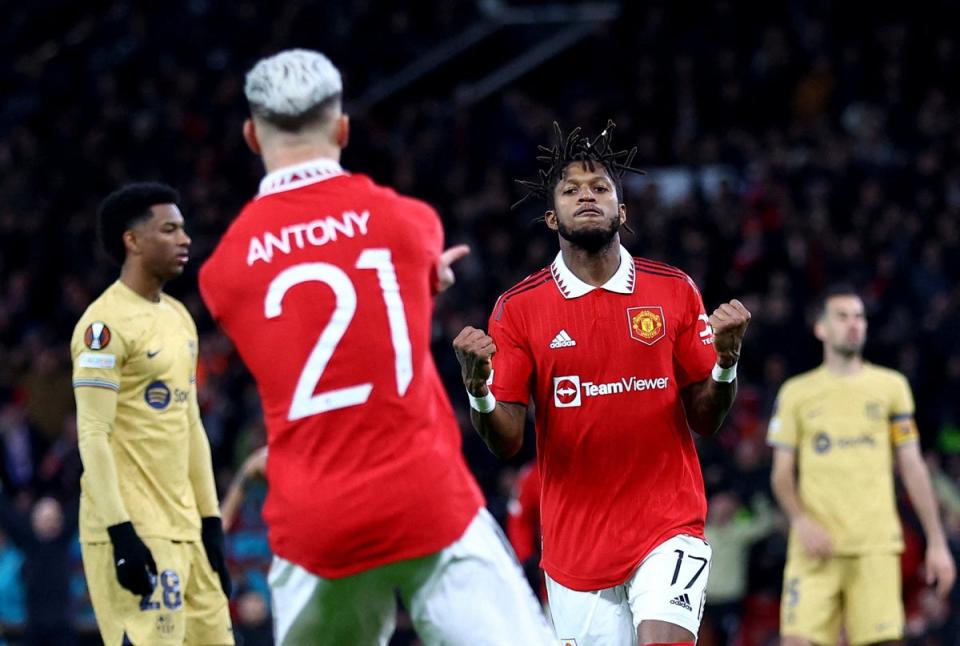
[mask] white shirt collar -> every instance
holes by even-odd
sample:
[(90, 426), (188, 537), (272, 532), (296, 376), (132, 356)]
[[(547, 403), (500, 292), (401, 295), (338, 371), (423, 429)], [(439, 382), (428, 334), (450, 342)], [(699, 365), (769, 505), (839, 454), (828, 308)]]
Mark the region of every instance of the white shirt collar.
[(294, 189), (338, 176), (347, 174), (336, 160), (326, 158), (319, 158), (278, 169), (266, 175), (261, 181), (257, 198), (271, 194)]
[[(567, 267), (560, 251), (550, 266), (552, 275), (558, 288), (566, 299), (573, 299), (584, 295), (598, 288), (583, 282)], [(632, 294), (634, 290), (636, 275), (633, 259), (629, 252), (621, 244), (620, 249), (620, 265), (612, 277), (603, 285), (599, 287), (608, 291), (624, 294)]]

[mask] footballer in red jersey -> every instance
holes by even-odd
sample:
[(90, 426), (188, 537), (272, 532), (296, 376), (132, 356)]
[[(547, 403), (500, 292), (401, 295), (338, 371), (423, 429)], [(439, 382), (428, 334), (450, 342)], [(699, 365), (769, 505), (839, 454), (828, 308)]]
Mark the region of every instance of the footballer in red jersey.
[(268, 429), (267, 494), (264, 514), (275, 559), (270, 576), (277, 644), (386, 644), (395, 623), (395, 590), (400, 594), (422, 639), (428, 643), (542, 644), (552, 637), (518, 565), (507, 549), (462, 456), (459, 428), (429, 351), (433, 296), (452, 282), (449, 264), (466, 249), (444, 251), (440, 219), (431, 207), (341, 168), (338, 157), (348, 138), (348, 121), (341, 111), (341, 78), (329, 59), (314, 51), (290, 50), (260, 61), (247, 75), (245, 90), (253, 117), (243, 125), (247, 144), (262, 157), (268, 172), (256, 197), (239, 213), (200, 272), (201, 295), (256, 380)]
[(495, 454), (510, 457), (520, 448), (527, 405), (534, 402), (537, 433), (537, 460), (541, 477), (542, 560), (557, 638), (585, 644), (693, 643), (699, 626), (711, 553), (703, 535), (706, 507), (704, 487), (691, 429), (704, 436), (717, 431), (736, 393), (735, 368), (750, 314), (737, 300), (722, 305), (708, 318), (696, 286), (683, 271), (662, 263), (633, 257), (620, 245), (619, 230), (627, 218), (619, 178), (630, 166), (634, 151), (611, 150), (612, 121), (601, 135), (591, 141), (575, 130), (565, 138), (556, 127), (557, 141), (539, 181), (524, 183), (533, 193), (547, 199), (546, 225), (559, 233), (560, 250), (553, 263), (505, 292), (494, 306), (487, 333), (468, 326), (453, 341), (470, 400), (473, 424)]

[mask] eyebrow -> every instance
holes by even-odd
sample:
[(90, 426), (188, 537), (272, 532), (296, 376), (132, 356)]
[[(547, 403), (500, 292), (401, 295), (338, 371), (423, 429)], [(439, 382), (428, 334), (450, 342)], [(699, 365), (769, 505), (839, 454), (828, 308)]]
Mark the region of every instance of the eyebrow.
[(602, 181), (606, 183), (611, 184), (612, 182), (606, 177), (602, 175), (596, 175), (586, 179), (563, 178), (562, 183), (571, 183), (578, 184), (589, 183), (597, 181)]

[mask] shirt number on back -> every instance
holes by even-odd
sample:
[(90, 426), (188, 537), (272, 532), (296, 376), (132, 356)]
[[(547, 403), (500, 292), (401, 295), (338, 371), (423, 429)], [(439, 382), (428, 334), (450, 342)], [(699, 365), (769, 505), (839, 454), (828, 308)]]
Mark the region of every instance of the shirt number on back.
[[(276, 276), (268, 287), (264, 303), (265, 316), (269, 319), (281, 316), (283, 298), (290, 289), (305, 282), (316, 281), (324, 283), (334, 291), (336, 303), (331, 319), (320, 335), (300, 374), (288, 414), (288, 419), (292, 421), (329, 411), (366, 403), (373, 386), (370, 382), (313, 394), (330, 359), (352, 320), (357, 306), (357, 295), (353, 284), (347, 274), (337, 266), (327, 263), (317, 262), (299, 264), (285, 270)], [(413, 377), (412, 350), (401, 294), (390, 249), (364, 249), (354, 266), (359, 269), (371, 269), (376, 271), (388, 317), (391, 340), (394, 349), (397, 392), (403, 397)]]

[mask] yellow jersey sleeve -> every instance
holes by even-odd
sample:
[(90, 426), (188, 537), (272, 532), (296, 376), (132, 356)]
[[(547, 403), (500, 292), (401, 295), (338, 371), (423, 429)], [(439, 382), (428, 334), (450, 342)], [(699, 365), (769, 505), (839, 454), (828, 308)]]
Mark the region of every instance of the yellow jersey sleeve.
[(793, 449), (797, 448), (799, 431), (797, 420), (796, 400), (789, 381), (781, 386), (776, 399), (768, 428), (767, 441), (769, 445), (784, 448)]
[(191, 386), (188, 401), (189, 447), (189, 477), (200, 517), (220, 516), (219, 504), (212, 465), (212, 460), (208, 437), (203, 426), (198, 399), (197, 364), (199, 355), (198, 334), (194, 320), (185, 306), (180, 301), (171, 301), (183, 320), (185, 328), (189, 329), (194, 350), (194, 359), (190, 381)]
[(914, 419), (915, 406), (909, 383), (903, 375), (899, 375), (893, 387), (889, 414), (891, 443), (896, 447), (919, 439), (917, 428)]
[(108, 322), (84, 318), (78, 323), (71, 341), (71, 351), (73, 362), (73, 382), (77, 413), (78, 446), (84, 471), (92, 476), (87, 479), (89, 497), (103, 525), (107, 527), (130, 520), (122, 499), (116, 465), (108, 438), (113, 430), (116, 414), (121, 371), (125, 353), (125, 343), (111, 328)]
[(189, 475), (200, 517), (216, 516), (220, 515), (212, 464), (209, 441), (203, 426), (199, 408), (197, 393), (197, 384), (194, 382), (189, 403), (190, 444)]
[(84, 387), (104, 388), (118, 393), (120, 386), (122, 369), (127, 355), (127, 342), (108, 321), (100, 319), (88, 312), (76, 326), (71, 341), (71, 352), (73, 363), (73, 388)]

